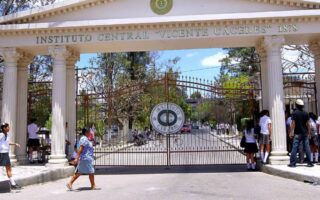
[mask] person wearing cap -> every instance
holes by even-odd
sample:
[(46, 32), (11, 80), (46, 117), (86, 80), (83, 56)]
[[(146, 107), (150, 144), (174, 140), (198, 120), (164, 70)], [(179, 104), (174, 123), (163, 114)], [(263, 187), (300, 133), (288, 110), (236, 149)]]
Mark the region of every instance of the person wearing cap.
[(9, 179), (11, 186), (12, 189), (19, 189), (21, 188), (15, 181), (12, 177), (12, 169), (10, 160), (9, 155), (9, 151), (10, 147), (8, 146), (13, 145), (19, 147), (21, 146), (17, 143), (14, 143), (10, 142), (10, 137), (8, 133), (9, 133), (10, 128), (8, 123), (2, 123), (0, 127), (1, 127), (0, 138), (0, 166), (5, 166), (6, 170), (7, 176)]
[(293, 138), (293, 142), (292, 149), (290, 157), (290, 162), (289, 167), (296, 167), (297, 158), (296, 156), (299, 146), (300, 142), (302, 142), (304, 151), (306, 154), (308, 163), (307, 167), (313, 167), (313, 165), (311, 161), (311, 155), (309, 143), (309, 139), (311, 135), (310, 120), (310, 118), (307, 112), (303, 111), (304, 104), (303, 100), (299, 99), (297, 99), (295, 103), (297, 108), (292, 115), (292, 120), (290, 132), (290, 138)]

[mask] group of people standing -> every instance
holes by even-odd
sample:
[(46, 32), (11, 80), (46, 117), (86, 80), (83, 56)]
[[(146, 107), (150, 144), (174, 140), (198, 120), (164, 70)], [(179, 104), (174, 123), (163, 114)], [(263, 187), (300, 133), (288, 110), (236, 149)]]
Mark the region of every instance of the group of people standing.
[[(288, 143), (289, 148), (290, 160), (289, 167), (295, 167), (297, 162), (297, 153), (299, 149), (302, 149), (306, 156), (307, 167), (313, 167), (313, 163), (317, 163), (319, 160), (319, 152), (320, 130), (320, 122), (317, 117), (314, 113), (308, 113), (303, 110), (304, 106), (303, 100), (297, 99), (295, 103), (296, 108), (290, 117), (288, 117), (286, 121), (288, 138), (289, 138)], [(269, 114), (269, 110), (263, 110), (260, 114), (259, 123), (255, 126), (253, 120), (248, 120), (244, 132), (245, 139), (246, 143), (244, 151), (246, 153), (247, 161), (247, 170), (255, 169), (256, 165), (255, 155), (260, 149), (260, 156), (262, 164), (267, 163), (271, 148), (272, 134), (272, 123)], [(257, 144), (257, 139), (259, 142), (259, 150)], [(300, 155), (301, 156), (304, 161), (304, 154)]]
[[(260, 114), (259, 124), (255, 126), (254, 122), (255, 121), (251, 119), (246, 122), (246, 127), (244, 131), (245, 141), (246, 142), (244, 152), (246, 153), (247, 167), (248, 170), (255, 170), (256, 168), (256, 163), (255, 154), (259, 151), (260, 148), (260, 156), (262, 164), (266, 164), (270, 153), (271, 145), (270, 147), (272, 132), (271, 119), (270, 119), (268, 110), (263, 110)], [(259, 150), (258, 148), (257, 143), (257, 139), (259, 142)]]

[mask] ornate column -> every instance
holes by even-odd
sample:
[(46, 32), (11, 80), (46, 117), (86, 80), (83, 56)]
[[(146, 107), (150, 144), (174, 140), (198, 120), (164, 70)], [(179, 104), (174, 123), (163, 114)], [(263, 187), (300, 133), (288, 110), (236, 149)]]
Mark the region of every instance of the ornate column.
[(267, 61), (266, 52), (264, 48), (263, 49), (263, 45), (259, 44), (256, 48), (260, 56), (261, 77), (261, 81), (262, 97), (262, 109), (269, 109), (269, 105), (268, 84), (268, 79), (267, 74), (268, 76), (267, 69)]
[(67, 94), (66, 98), (67, 104), (67, 110), (66, 117), (68, 125), (66, 131), (68, 140), (72, 143), (69, 147), (69, 154), (73, 152), (73, 148), (75, 144), (76, 136), (76, 82), (75, 67), (75, 63), (79, 60), (80, 56), (79, 53), (72, 51), (70, 55), (67, 60), (67, 78), (66, 82), (67, 86)]
[(311, 42), (310, 43), (309, 47), (311, 51), (314, 56), (315, 72), (315, 78), (317, 94), (316, 96), (317, 104), (317, 113), (315, 114), (319, 114), (320, 112), (320, 40), (316, 40)]
[(17, 89), (18, 93), (17, 97), (17, 125), (16, 142), (20, 144), (21, 146), (22, 147), (16, 149), (16, 153), (18, 161), (18, 162), (25, 163), (23, 162), (27, 160), (27, 155), (26, 151), (27, 145), (27, 120), (28, 88), (28, 65), (32, 62), (33, 56), (29, 54), (23, 53), (21, 58), (18, 63), (18, 82)]
[[(11, 142), (16, 142), (16, 126), (17, 126), (16, 122), (17, 100), (17, 63), (21, 56), (20, 52), (15, 48), (0, 48), (0, 55), (4, 58), (5, 64), (3, 79), (3, 83), (2, 106), (2, 115), (1, 119), (3, 123), (4, 122), (9, 123), (10, 129), (9, 135), (10, 133)], [(15, 152), (15, 147), (11, 146), (9, 155), (12, 163), (14, 164), (17, 162)]]
[(48, 48), (49, 52), (53, 59), (53, 75), (52, 98), (52, 117), (51, 140), (51, 155), (49, 161), (47, 165), (49, 166), (66, 165), (67, 161), (65, 153), (65, 144), (66, 126), (65, 128), (66, 120), (66, 59), (68, 55), (67, 47), (63, 46), (52, 46)]
[(281, 48), (285, 41), (285, 38), (282, 36), (266, 36), (264, 39), (264, 43), (266, 52), (267, 72), (268, 93), (269, 97), (269, 110), (271, 115), (272, 125), (272, 150), (270, 158), (270, 164), (288, 164), (289, 158), (287, 155), (286, 140), (285, 114), (284, 107), (283, 96), (284, 98), (283, 83), (282, 67), (281, 56)]

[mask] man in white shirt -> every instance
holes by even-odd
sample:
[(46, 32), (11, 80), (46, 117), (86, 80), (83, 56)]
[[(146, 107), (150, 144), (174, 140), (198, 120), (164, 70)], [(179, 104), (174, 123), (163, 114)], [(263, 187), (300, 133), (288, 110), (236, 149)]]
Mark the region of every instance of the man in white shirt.
[(27, 128), (28, 134), (28, 156), (30, 163), (34, 163), (33, 158), (33, 151), (37, 151), (37, 157), (41, 156), (40, 155), (39, 150), (40, 144), (39, 139), (37, 133), (39, 130), (39, 129), (35, 122), (36, 122), (36, 119), (31, 119), (31, 123), (29, 124)]

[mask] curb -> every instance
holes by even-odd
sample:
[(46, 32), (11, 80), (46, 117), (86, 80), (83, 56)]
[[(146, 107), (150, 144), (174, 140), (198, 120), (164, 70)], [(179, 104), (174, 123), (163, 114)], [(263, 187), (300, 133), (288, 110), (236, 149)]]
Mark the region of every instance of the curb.
[(284, 170), (274, 168), (271, 166), (261, 165), (263, 166), (260, 166), (261, 171), (268, 174), (278, 176), (284, 178), (290, 179), (302, 182), (315, 184), (316, 185), (320, 184), (320, 177), (311, 176), (307, 175), (300, 174)]
[(20, 186), (25, 186), (35, 184), (43, 183), (51, 181), (54, 181), (62, 178), (66, 178), (73, 175), (75, 170), (76, 169), (72, 166), (68, 167), (58, 168), (48, 168), (48, 171), (42, 172), (38, 174), (36, 174), (32, 176), (21, 178), (17, 178), (16, 181)]

